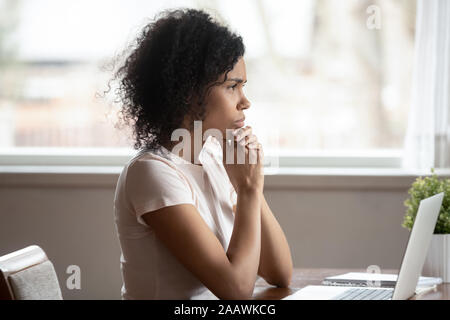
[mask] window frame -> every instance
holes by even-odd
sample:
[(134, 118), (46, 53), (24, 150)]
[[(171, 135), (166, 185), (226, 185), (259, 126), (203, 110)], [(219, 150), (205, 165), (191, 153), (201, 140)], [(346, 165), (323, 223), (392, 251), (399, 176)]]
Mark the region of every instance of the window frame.
[[(0, 149), (0, 166), (93, 166), (98, 167), (123, 166), (139, 151), (126, 148), (48, 148), (40, 147), (20, 148), (16, 147), (11, 149), (6, 148)], [(283, 151), (278, 156), (272, 151), (265, 152), (266, 168), (275, 172), (280, 168), (397, 168), (401, 168), (403, 153), (402, 149), (391, 149), (393, 150), (339, 151), (295, 151), (297, 152)]]

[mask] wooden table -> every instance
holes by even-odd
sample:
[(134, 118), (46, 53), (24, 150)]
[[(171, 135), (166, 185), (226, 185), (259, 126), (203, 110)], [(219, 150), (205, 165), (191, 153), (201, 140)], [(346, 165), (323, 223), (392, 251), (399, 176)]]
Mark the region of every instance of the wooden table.
[[(261, 278), (256, 283), (254, 293), (252, 299), (259, 300), (278, 300), (287, 296), (308, 285), (320, 285), (323, 279), (328, 276), (338, 275), (349, 272), (367, 272), (363, 269), (315, 269), (295, 268), (293, 274), (291, 285), (289, 288), (279, 288), (270, 285)], [(450, 283), (444, 283), (437, 286), (436, 290), (424, 294), (420, 296), (415, 296), (410, 300), (450, 300)], [(397, 274), (399, 270), (386, 269), (381, 272), (391, 274)], [(212, 299), (216, 297), (210, 293), (200, 297), (204, 299)]]

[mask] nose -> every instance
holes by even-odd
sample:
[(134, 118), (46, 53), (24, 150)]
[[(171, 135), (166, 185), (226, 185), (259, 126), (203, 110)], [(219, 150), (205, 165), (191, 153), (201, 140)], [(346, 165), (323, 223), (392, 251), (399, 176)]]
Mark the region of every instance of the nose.
[(238, 109), (241, 110), (245, 110), (249, 108), (250, 108), (251, 104), (249, 100), (243, 95), (242, 99), (238, 105)]

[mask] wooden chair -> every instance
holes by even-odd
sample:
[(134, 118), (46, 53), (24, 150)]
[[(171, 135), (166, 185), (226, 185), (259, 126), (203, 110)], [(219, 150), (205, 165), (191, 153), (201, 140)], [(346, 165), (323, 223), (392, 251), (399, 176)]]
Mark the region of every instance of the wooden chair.
[(37, 245), (33, 245), (0, 257), (0, 300), (62, 300), (62, 296), (57, 276), (52, 263), (48, 258), (44, 251)]

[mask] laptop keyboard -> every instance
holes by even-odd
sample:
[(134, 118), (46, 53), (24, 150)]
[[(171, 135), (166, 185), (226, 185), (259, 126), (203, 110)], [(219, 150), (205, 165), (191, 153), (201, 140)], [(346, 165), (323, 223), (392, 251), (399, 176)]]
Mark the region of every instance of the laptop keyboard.
[(391, 300), (393, 293), (393, 289), (381, 289), (359, 288), (354, 288), (347, 290), (333, 299), (340, 300)]

